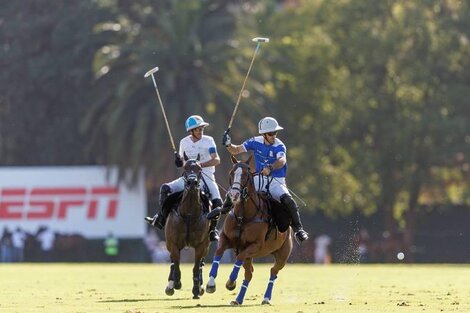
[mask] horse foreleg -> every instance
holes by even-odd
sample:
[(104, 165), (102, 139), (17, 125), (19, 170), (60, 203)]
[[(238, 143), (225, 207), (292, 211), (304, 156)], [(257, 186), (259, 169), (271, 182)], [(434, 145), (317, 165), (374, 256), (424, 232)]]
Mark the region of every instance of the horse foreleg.
[(170, 269), (170, 273), (168, 279), (168, 284), (164, 292), (168, 295), (173, 295), (174, 293), (174, 289), (181, 289), (181, 283), (180, 260), (180, 251), (177, 249), (172, 249), (172, 251), (170, 251), (170, 262), (171, 260)]
[(245, 272), (245, 278), (243, 282), (236, 300), (232, 301), (230, 305), (240, 305), (243, 303), (245, 295), (246, 292), (249, 284), (252, 278), (253, 269), (252, 262), (252, 258), (247, 258), (243, 264), (243, 265)]
[(235, 289), (236, 285), (236, 279), (237, 279), (240, 268), (242, 265), (244, 260), (248, 259), (246, 258), (251, 258), (255, 253), (261, 249), (263, 243), (262, 242), (256, 242), (250, 245), (243, 250), (237, 255), (236, 260), (236, 261), (233, 268), (228, 280), (226, 284), (226, 289), (231, 290)]
[(199, 247), (195, 248), (195, 260), (193, 270), (193, 286), (192, 291), (193, 295), (193, 299), (199, 299), (199, 295), (200, 296), (204, 294), (204, 288), (201, 287), (203, 283), (202, 273), (202, 269), (204, 265), (204, 256), (207, 252), (207, 248), (203, 247)]
[(209, 293), (214, 293), (216, 290), (216, 285), (215, 280), (217, 276), (219, 266), (221, 258), (222, 258), (223, 254), (227, 247), (226, 244), (227, 241), (224, 234), (222, 233), (219, 241), (217, 250), (215, 252), (213, 260), (209, 274), (209, 278), (208, 282), (206, 286), (206, 291)]

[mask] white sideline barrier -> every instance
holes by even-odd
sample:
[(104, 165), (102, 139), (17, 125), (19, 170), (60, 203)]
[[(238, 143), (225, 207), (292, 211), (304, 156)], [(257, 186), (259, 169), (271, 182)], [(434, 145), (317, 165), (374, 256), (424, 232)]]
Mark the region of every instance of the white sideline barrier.
[(124, 184), (117, 185), (117, 170), (98, 166), (66, 166), (62, 167), (0, 167), (0, 233), (7, 227), (11, 232), (19, 226), (24, 230), (33, 234), (42, 226), (47, 226), (55, 232), (70, 234), (75, 233), (80, 234), (88, 238), (103, 238), (110, 232), (120, 238), (142, 238), (146, 232), (146, 226), (144, 219), (146, 212), (146, 196), (143, 173), (141, 174), (135, 187), (131, 190)]

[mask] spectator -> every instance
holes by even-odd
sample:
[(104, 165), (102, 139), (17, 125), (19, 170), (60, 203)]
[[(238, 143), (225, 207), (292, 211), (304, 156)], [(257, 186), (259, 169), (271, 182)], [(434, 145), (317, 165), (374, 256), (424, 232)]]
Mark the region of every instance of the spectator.
[(167, 249), (165, 241), (160, 241), (157, 245), (153, 251), (152, 256), (152, 262), (155, 263), (164, 263), (169, 262), (170, 258), (170, 254)]
[(314, 260), (315, 264), (327, 264), (331, 263), (331, 256), (330, 249), (331, 241), (331, 237), (325, 234), (321, 234), (315, 238)]
[(14, 232), (13, 231), (12, 237), (13, 257), (13, 262), (23, 262), (24, 260), (24, 250), (26, 238), (26, 233), (19, 227), (18, 226)]
[(54, 252), (55, 234), (49, 227), (45, 226), (44, 226), (40, 228), (38, 232), (37, 239), (40, 245), (40, 260), (43, 262), (50, 262), (54, 261)]
[(109, 262), (116, 262), (118, 257), (119, 251), (119, 241), (114, 235), (111, 231), (105, 239), (104, 244), (104, 251), (106, 256), (106, 260)]
[(155, 230), (156, 229), (149, 229), (149, 230), (145, 238), (144, 237), (144, 242), (148, 252), (148, 261), (153, 263), (153, 259), (154, 251), (158, 248), (160, 240)]
[(0, 241), (0, 259), (1, 263), (12, 262), (13, 251), (12, 242), (12, 235), (10, 231), (9, 231), (7, 227), (5, 227), (1, 238)]
[(362, 263), (368, 262), (369, 256), (369, 249), (368, 249), (370, 238), (368, 231), (364, 228), (362, 228), (359, 233), (357, 237), (357, 251), (359, 259), (359, 262)]

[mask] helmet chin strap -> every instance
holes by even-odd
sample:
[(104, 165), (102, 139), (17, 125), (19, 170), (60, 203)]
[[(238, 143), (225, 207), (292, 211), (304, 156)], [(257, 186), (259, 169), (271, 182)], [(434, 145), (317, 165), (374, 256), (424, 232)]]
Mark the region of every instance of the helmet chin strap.
[(270, 145), (272, 144), (272, 142), (271, 144), (269, 140), (268, 139), (268, 135), (267, 137), (266, 133), (263, 133), (262, 135), (264, 139), (264, 141)]
[(190, 129), (191, 136), (197, 140), (200, 140), (202, 137), (202, 133), (201, 131), (201, 136), (199, 137), (195, 135), (195, 132), (193, 128), (191, 131)]

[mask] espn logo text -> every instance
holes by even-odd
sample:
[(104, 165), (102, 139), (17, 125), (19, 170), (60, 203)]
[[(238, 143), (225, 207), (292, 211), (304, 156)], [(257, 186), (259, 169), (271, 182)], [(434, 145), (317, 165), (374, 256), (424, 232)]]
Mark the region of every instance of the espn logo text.
[(66, 219), (71, 210), (81, 211), (82, 216), (87, 219), (92, 220), (97, 218), (99, 210), (104, 212), (100, 212), (100, 216), (105, 215), (106, 219), (115, 219), (117, 213), (119, 190), (117, 187), (66, 187), (52, 188), (48, 187), (28, 188), (0, 188), (0, 220), (15, 220)]

